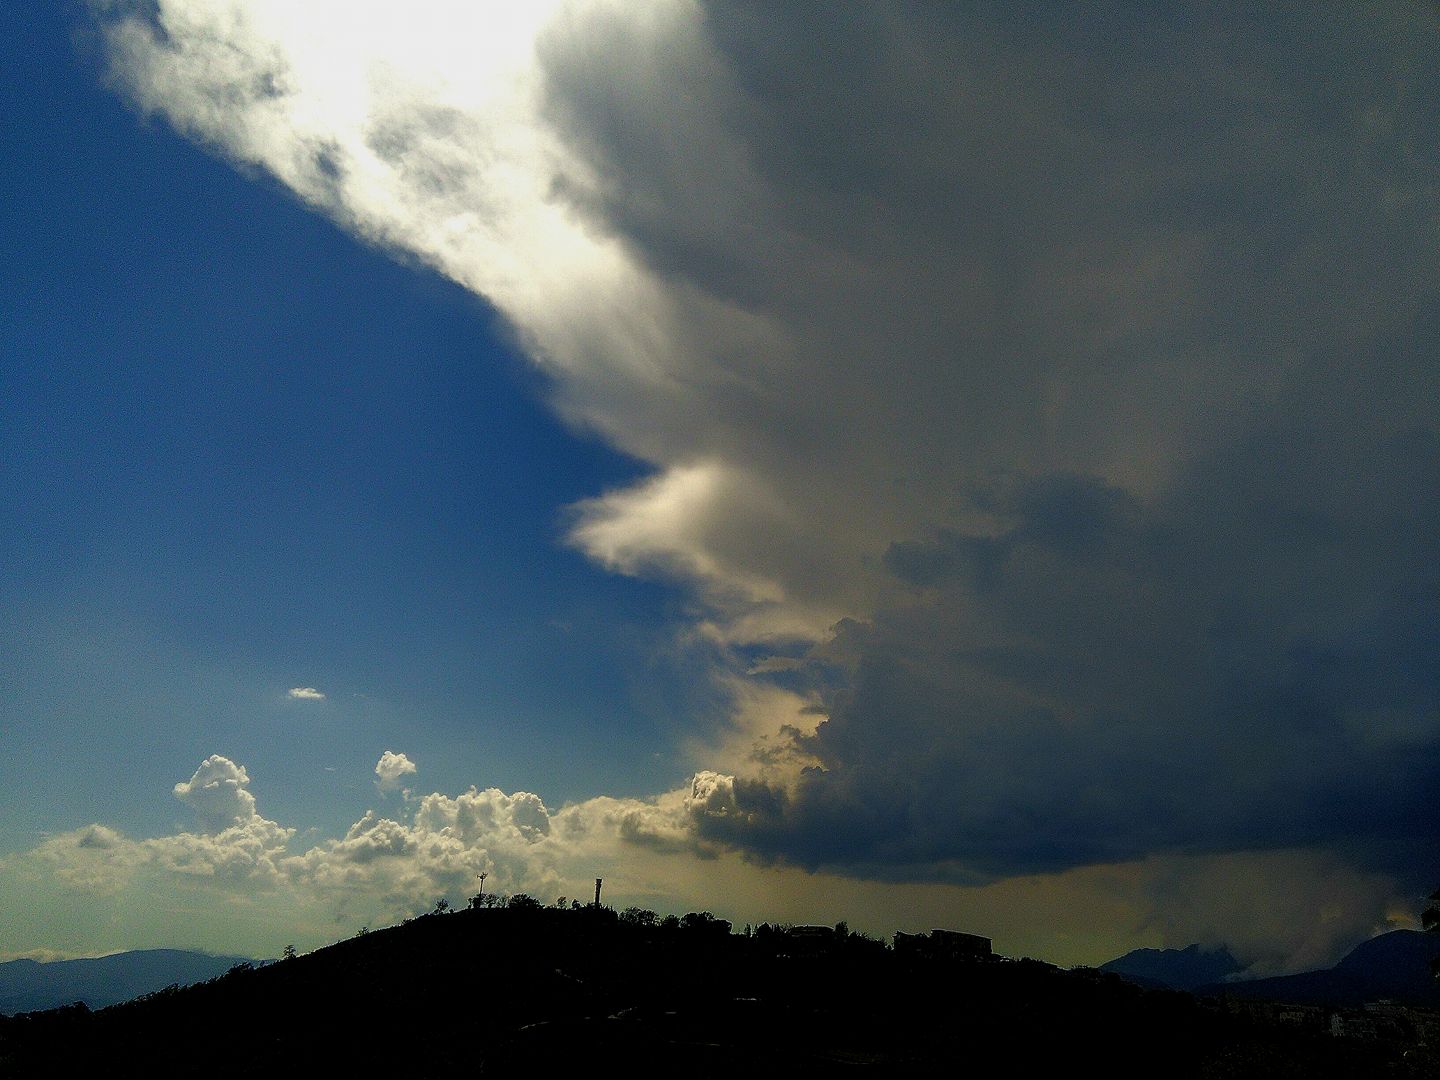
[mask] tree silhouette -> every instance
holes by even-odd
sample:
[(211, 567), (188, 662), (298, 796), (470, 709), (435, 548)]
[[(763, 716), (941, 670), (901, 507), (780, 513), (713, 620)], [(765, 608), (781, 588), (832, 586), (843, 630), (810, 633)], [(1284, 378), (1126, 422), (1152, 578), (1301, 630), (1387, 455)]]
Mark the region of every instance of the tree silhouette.
[(619, 919), (622, 924), (645, 928), (655, 927), (659, 921), (659, 916), (652, 910), (631, 906), (620, 912)]

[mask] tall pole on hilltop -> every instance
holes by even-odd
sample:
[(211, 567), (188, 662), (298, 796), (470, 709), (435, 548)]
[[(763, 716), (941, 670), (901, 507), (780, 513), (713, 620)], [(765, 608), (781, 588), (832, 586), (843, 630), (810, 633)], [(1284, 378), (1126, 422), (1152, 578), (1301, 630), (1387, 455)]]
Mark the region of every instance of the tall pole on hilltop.
[(602, 879), (598, 877), (595, 880), (594, 906), (598, 908), (600, 905), (600, 899), (602, 883)]

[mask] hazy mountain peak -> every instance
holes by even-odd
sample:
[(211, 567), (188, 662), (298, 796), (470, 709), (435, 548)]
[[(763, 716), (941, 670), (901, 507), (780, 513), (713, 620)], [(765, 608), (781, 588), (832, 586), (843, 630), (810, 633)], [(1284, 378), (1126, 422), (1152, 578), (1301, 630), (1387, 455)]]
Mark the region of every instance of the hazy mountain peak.
[(1137, 949), (1100, 966), (1100, 970), (1115, 973), (1136, 981), (1154, 983), (1177, 989), (1187, 990), (1221, 981), (1244, 969), (1224, 944), (1207, 948), (1197, 943), (1178, 949)]

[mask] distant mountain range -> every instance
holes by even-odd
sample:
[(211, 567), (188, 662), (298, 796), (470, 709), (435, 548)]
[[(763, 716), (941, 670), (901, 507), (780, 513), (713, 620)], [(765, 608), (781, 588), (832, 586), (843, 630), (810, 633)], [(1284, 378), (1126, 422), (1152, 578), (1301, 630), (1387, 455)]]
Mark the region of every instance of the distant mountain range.
[(1138, 949), (1100, 966), (1100, 970), (1117, 974), (1142, 985), (1167, 987), (1172, 989), (1191, 990), (1219, 982), (1242, 970), (1242, 966), (1224, 946), (1207, 950), (1196, 943), (1182, 949)]
[(1440, 1007), (1440, 991), (1431, 973), (1430, 963), (1440, 956), (1440, 934), (1398, 929), (1358, 945), (1333, 968), (1265, 979), (1223, 981), (1242, 970), (1226, 948), (1206, 950), (1197, 945), (1171, 950), (1140, 949), (1100, 966), (1102, 971), (1113, 972), (1142, 985), (1163, 986), (1214, 996), (1350, 1007), (1383, 999), (1412, 1004)]
[(49, 1009), (79, 1001), (95, 1010), (174, 985), (188, 985), (220, 976), (236, 964), (247, 962), (245, 958), (212, 955), (198, 952), (160, 949), (125, 952), (99, 958), (44, 962), (22, 959), (0, 963), (0, 1016)]

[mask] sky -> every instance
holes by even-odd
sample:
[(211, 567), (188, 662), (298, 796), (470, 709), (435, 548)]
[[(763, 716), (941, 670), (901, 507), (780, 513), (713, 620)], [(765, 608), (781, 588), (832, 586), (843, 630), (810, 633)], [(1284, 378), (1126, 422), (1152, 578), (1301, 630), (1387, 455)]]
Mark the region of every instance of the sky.
[(0, 409), (0, 955), (68, 956), (164, 945), (269, 956), (322, 943), (486, 890), (585, 897), (603, 876), (606, 901), (752, 921), (848, 922), (878, 935), (942, 925), (993, 936), (998, 951), (1095, 964), (1134, 947), (1225, 943), (1258, 975), (1322, 965), (1371, 934), (1411, 924), (1440, 872), (1440, 557), (1440, 148), (1439, 21), (1431, 5), (1112, 7), (568, 0), (539, 4), (93, 0), (13, 12), (4, 38)]

